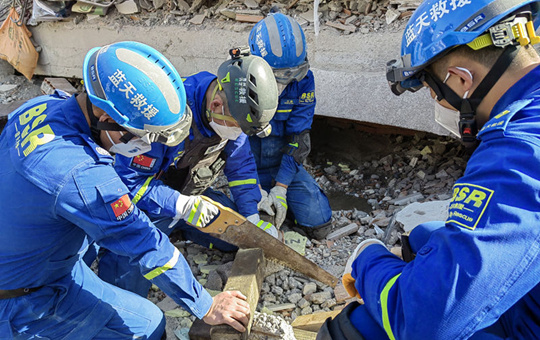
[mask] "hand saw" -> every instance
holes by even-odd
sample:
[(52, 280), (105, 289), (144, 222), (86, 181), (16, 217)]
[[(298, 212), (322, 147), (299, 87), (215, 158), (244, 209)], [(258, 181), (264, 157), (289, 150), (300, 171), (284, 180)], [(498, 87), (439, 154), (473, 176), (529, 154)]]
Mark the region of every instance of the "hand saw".
[(265, 257), (282, 264), (296, 271), (330, 286), (335, 287), (339, 279), (332, 275), (298, 253), (294, 250), (267, 233), (238, 213), (204, 196), (200, 196), (205, 200), (213, 204), (219, 208), (220, 212), (217, 218), (210, 224), (203, 228), (198, 229), (215, 237), (243, 249), (250, 248), (259, 248), (263, 250)]

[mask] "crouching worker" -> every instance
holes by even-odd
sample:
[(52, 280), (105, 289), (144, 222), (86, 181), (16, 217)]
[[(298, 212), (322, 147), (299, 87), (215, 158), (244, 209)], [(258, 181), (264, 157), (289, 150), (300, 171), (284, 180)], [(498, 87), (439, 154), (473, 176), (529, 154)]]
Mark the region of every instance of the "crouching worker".
[(303, 168), (303, 163), (311, 151), (310, 133), (316, 105), (314, 77), (307, 58), (307, 45), (303, 30), (296, 20), (289, 16), (279, 13), (273, 13), (263, 20), (259, 21), (252, 29), (249, 36), (249, 43), (252, 53), (265, 59), (271, 66), (278, 84), (279, 104), (275, 115), (271, 121), (272, 131), (269, 137), (262, 139), (255, 136), (250, 137), (250, 144), (257, 164), (258, 174), (263, 190), (263, 199), (260, 209), (272, 215), (275, 209), (275, 224), (279, 228), (289, 213), (300, 231), (315, 239), (324, 239), (331, 229), (332, 212), (327, 197), (311, 175)]
[[(129, 189), (134, 203), (147, 214), (159, 229), (169, 236), (174, 229), (185, 238), (206, 247), (232, 252), (237, 248), (198, 229), (205, 227), (218, 212), (218, 208), (202, 199), (201, 194), (237, 211), (266, 232), (277, 238), (279, 232), (272, 224), (261, 220), (257, 210), (261, 196), (255, 164), (246, 134), (264, 136), (269, 133), (269, 123), (277, 108), (277, 86), (270, 66), (260, 57), (252, 56), (237, 49), (231, 49), (232, 58), (221, 64), (216, 75), (206, 72), (200, 72), (184, 79), (188, 105), (194, 115), (187, 139), (177, 147), (152, 142), (151, 150), (140, 156), (116, 155), (115, 169)], [(151, 284), (141, 274), (128, 257), (113, 252), (103, 251), (99, 263), (99, 275), (103, 280), (146, 297)], [(210, 186), (222, 172), (226, 175), (233, 200)], [(169, 168), (171, 162), (176, 165)]]
[(187, 134), (191, 120), (185, 109), (185, 91), (180, 77), (169, 61), (153, 48), (136, 42), (119, 42), (108, 46), (92, 49), (84, 59), (83, 74), (86, 93), (67, 98), (62, 92), (31, 99), (11, 114), (0, 138), (0, 200), (2, 204), (0, 217), (0, 337), (23, 339), (159, 339), (164, 335), (165, 320), (161, 311), (148, 300), (102, 281), (81, 259), (84, 245), (94, 241), (101, 246), (129, 258), (142, 274), (158, 286), (185, 309), (210, 324), (226, 323), (243, 332), (250, 310), (241, 292), (225, 292), (212, 298), (195, 279), (182, 255), (136, 206), (129, 198), (129, 191), (113, 169), (110, 151), (131, 154), (145, 152), (153, 141), (173, 146), (181, 142)]
[(463, 176), (455, 183), (446, 222), (425, 223), (413, 229), (409, 236), (409, 242), (416, 257), (408, 264), (395, 256), (377, 241), (369, 240), (361, 244), (353, 254), (349, 266), (351, 273), (344, 275), (344, 283), (354, 295), (357, 290), (365, 305), (348, 307), (332, 321), (328, 321), (319, 332), (318, 339), (537, 339), (540, 332), (540, 229), (538, 225), (540, 210), (540, 58), (532, 45), (540, 42), (535, 32), (540, 23), (540, 1), (485, 0), (463, 1), (447, 1), (444, 11), (440, 0), (427, 0), (420, 5), (409, 21), (404, 34), (400, 61), (388, 62), (387, 78), (395, 94), (418, 90), (424, 86), (429, 89), (436, 104), (435, 115), (436, 120), (467, 143), (478, 144), (468, 163)]

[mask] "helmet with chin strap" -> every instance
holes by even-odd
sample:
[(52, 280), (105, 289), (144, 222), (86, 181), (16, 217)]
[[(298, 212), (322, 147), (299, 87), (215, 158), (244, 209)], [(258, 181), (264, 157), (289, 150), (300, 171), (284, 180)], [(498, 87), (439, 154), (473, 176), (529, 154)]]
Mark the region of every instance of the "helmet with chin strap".
[[(186, 96), (182, 80), (177, 71), (167, 59), (155, 49), (138, 42), (126, 41), (92, 49), (87, 53), (83, 65), (84, 86), (90, 102), (105, 112), (123, 129), (128, 131), (132, 135), (142, 138), (146, 143), (159, 142), (171, 146), (179, 144), (188, 135), (191, 122), (191, 113), (186, 108)], [(99, 125), (93, 114), (89, 114), (92, 122), (92, 128), (96, 130), (103, 129), (108, 130), (107, 125)]]
[(271, 68), (265, 60), (256, 56), (250, 55), (249, 50), (246, 46), (245, 48), (234, 48), (229, 51), (231, 58), (220, 65), (217, 74), (219, 86), (225, 93), (229, 110), (231, 115), (239, 125), (243, 132), (249, 135), (256, 135), (260, 137), (267, 137), (271, 132), (271, 125), (269, 124), (274, 115), (278, 105), (278, 93), (277, 84)]
[[(475, 118), (476, 109), (484, 97), (507, 69), (517, 53), (519, 47), (540, 42), (540, 37), (536, 36), (535, 31), (540, 24), (540, 0), (455, 0), (442, 2), (438, 0), (426, 0), (415, 11), (406, 26), (402, 40), (401, 58), (387, 63), (387, 79), (394, 94), (399, 95), (407, 91), (414, 92), (423, 87), (423, 82), (427, 83), (437, 96), (438, 100), (446, 99), (452, 106), (460, 111), (460, 131), (463, 142), (471, 142), (475, 140), (477, 130)], [(469, 98), (461, 98), (438, 77), (426, 71), (426, 67), (458, 47), (465, 45), (475, 51), (490, 46), (498, 47), (504, 50), (491, 69)]]
[(309, 69), (309, 64), (307, 58), (307, 47), (304, 33), (298, 22), (291, 17), (280, 13), (271, 13), (265, 19), (258, 22), (250, 32), (249, 41), (250, 48), (252, 53), (265, 59), (272, 68), (277, 82), (286, 85), (294, 80), (299, 81), (306, 76)]

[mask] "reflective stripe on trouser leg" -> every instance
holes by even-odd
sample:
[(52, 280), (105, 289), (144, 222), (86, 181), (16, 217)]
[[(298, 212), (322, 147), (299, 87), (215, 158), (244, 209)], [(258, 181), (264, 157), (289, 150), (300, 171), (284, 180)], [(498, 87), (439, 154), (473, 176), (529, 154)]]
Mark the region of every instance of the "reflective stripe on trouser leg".
[(380, 295), (381, 306), (382, 312), (382, 316), (383, 326), (390, 340), (395, 340), (395, 337), (391, 328), (388, 312), (388, 295), (390, 290), (394, 284), (401, 274), (401, 272), (388, 281)]

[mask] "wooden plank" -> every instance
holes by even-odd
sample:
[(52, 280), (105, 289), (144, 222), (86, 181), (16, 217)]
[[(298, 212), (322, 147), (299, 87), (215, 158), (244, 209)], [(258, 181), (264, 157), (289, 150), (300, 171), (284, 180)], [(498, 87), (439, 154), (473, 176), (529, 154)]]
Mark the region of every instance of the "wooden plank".
[(237, 12), (235, 18), (236, 21), (243, 22), (256, 23), (264, 19), (264, 17), (260, 15), (256, 15), (242, 14)]
[(211, 328), (210, 334), (212, 340), (217, 340), (240, 339), (245, 340), (249, 335), (253, 321), (253, 316), (256, 309), (264, 276), (264, 270), (265, 262), (262, 249), (256, 248), (251, 249), (240, 249), (237, 253), (231, 270), (231, 274), (223, 291), (238, 290), (246, 296), (251, 310), (252, 311), (246, 332), (242, 333), (237, 331), (229, 325), (218, 325)]
[(299, 329), (312, 332), (318, 332), (318, 331), (326, 319), (329, 317), (333, 318), (338, 315), (341, 311), (337, 310), (339, 311), (322, 312), (305, 315), (297, 317), (291, 324), (293, 328)]
[(201, 319), (196, 319), (190, 328), (188, 335), (190, 340), (211, 340), (210, 333), (211, 326), (207, 324)]
[(294, 335), (296, 339), (297, 340), (316, 340), (317, 334), (317, 332), (313, 332), (295, 328), (293, 328)]

